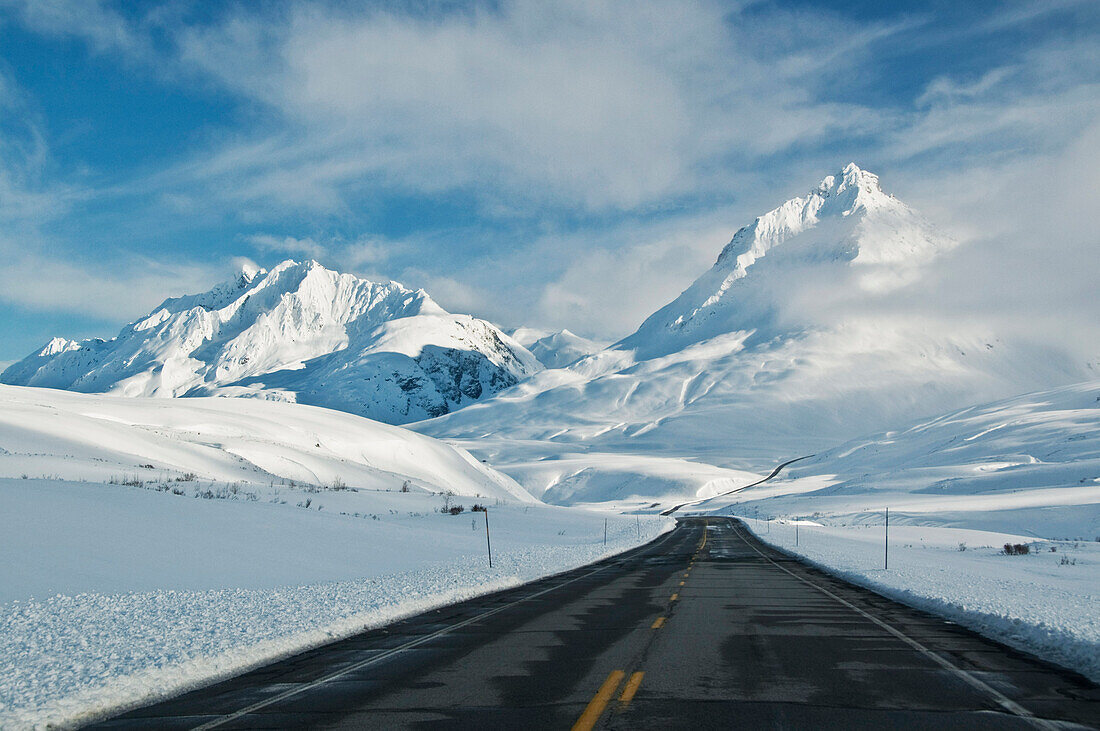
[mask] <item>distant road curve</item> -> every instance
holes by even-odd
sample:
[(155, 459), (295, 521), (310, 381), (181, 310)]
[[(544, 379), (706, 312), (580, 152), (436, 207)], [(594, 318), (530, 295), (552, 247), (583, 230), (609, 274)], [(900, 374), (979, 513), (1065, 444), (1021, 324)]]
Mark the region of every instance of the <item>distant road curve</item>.
[(686, 505), (691, 505), (696, 504), (717, 498), (733, 494), (749, 488), (754, 487), (771, 480), (779, 474), (785, 467), (796, 462), (816, 456), (815, 454), (811, 454), (789, 460), (780, 464), (766, 477), (753, 483), (725, 492), (706, 498), (682, 503), (662, 512), (661, 515), (666, 516), (671, 515)]

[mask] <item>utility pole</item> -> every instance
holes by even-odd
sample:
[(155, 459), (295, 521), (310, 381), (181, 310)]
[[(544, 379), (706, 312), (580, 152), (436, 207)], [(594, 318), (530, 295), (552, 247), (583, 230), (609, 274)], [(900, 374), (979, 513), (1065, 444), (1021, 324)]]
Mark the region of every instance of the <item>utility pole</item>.
[(887, 507), (885, 511), (885, 534), (884, 557), (884, 570), (888, 570), (888, 559), (889, 537), (889, 508)]
[(795, 523), (796, 531), (796, 548), (799, 544), (799, 523), (797, 522)]
[(641, 535), (640, 530), (640, 517), (636, 515), (636, 524), (637, 536), (640, 540)]
[(493, 567), (492, 560), (491, 547), (489, 527), (488, 512), (487, 506), (484, 511), (485, 516), (486, 532), (487, 547), (488, 553), (489, 567), (492, 568)]

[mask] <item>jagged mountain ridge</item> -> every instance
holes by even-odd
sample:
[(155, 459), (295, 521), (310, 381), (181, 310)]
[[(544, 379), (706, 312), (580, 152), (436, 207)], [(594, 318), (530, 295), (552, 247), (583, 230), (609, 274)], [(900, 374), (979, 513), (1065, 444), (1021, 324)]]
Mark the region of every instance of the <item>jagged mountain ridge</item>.
[(542, 368), (532, 354), (489, 323), (470, 316), (447, 313), (422, 290), (411, 290), (396, 282), (379, 283), (331, 271), (312, 261), (300, 263), (288, 260), (268, 271), (249, 267), (235, 279), (198, 294), (168, 299), (146, 317), (128, 325), (112, 340), (69, 341), (55, 337), (40, 351), (6, 369), (0, 378), (3, 383), (136, 396), (247, 396), (309, 403), (351, 412), (389, 423), (403, 423), (444, 414), (507, 388)]

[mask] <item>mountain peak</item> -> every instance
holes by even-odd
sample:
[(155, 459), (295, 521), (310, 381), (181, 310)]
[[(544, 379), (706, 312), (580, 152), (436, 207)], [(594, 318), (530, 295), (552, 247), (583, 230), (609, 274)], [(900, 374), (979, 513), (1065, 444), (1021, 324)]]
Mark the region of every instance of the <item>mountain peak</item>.
[(242, 286), (250, 284), (259, 276), (267, 273), (267, 271), (249, 260), (243, 260), (239, 266), (238, 281)]
[(849, 215), (859, 208), (868, 209), (892, 203), (901, 204), (897, 199), (883, 192), (878, 175), (862, 169), (855, 162), (850, 162), (837, 174), (826, 176), (811, 195), (815, 194), (823, 199), (820, 212), (824, 214), (835, 213), (842, 215)]
[(541, 368), (535, 357), (488, 322), (444, 311), (422, 290), (411, 290), (394, 281), (377, 282), (327, 269), (316, 261), (285, 260), (269, 271), (244, 264), (235, 279), (221, 282), (206, 292), (168, 299), (147, 316), (124, 327), (114, 339), (76, 342), (58, 338), (0, 374), (1, 382), (136, 396), (228, 395), (299, 401), (350, 411), (386, 421), (402, 423), (438, 415), (496, 393)]
[(778, 334), (776, 313), (783, 310), (786, 322), (792, 322), (790, 302), (802, 296), (798, 289), (812, 282), (848, 283), (838, 290), (853, 298), (865, 293), (881, 293), (913, 281), (923, 264), (952, 243), (934, 231), (931, 225), (901, 201), (881, 190), (878, 176), (852, 163), (825, 178), (805, 195), (791, 199), (738, 230), (720, 254), (714, 265), (674, 301), (656, 312), (620, 344), (648, 357), (673, 351), (714, 336), (740, 332), (755, 332), (758, 337)]

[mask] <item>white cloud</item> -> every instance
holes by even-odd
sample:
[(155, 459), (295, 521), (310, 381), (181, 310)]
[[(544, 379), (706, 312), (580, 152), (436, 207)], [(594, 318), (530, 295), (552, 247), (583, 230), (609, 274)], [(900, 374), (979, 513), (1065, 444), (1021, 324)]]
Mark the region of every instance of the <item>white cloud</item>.
[[(185, 160), (112, 185), (110, 195), (151, 196), (159, 211), (190, 217), (212, 209), (248, 223), (255, 252), (314, 257), (332, 266), (427, 287), (448, 309), (473, 310), (508, 324), (537, 324), (608, 337), (623, 335), (705, 269), (734, 230), (852, 158), (883, 174), (888, 187), (973, 244), (942, 264), (944, 300), (965, 293), (959, 306), (1016, 312), (1021, 328), (1035, 328), (1017, 291), (1042, 290), (1041, 301), (1079, 321), (1096, 308), (1082, 261), (1091, 261), (1097, 222), (1087, 201), (1067, 202), (1098, 189), (1085, 164), (1096, 160), (1096, 136), (1086, 131), (1100, 113), (1100, 48), (1087, 33), (1008, 53), (969, 75), (935, 77), (910, 98), (866, 103), (859, 93), (884, 47), (924, 42), (928, 17), (879, 24), (856, 22), (834, 13), (748, 2), (744, 8), (707, 0), (549, 3), (515, 0), (418, 16), (400, 9), (326, 4), (246, 5), (198, 25), (156, 13), (124, 17), (91, 0), (0, 1), (38, 32), (84, 38), (97, 53), (115, 53), (180, 79), (216, 84), (249, 104), (248, 124), (209, 133), (208, 143)], [(466, 193), (497, 232), (501, 219), (547, 217), (546, 234), (511, 238), (497, 233), (494, 246), (481, 246), (477, 229), (456, 232), (437, 220), (400, 241), (350, 231), (346, 238), (316, 233), (341, 227), (374, 192), (430, 198), (457, 190)], [(32, 218), (72, 193), (35, 179), (42, 166), (10, 164), (49, 155), (27, 138), (0, 168), (0, 216)], [(984, 23), (954, 31), (971, 38), (1086, 4), (1068, 1), (1010, 3)], [(47, 298), (9, 275), (12, 296), (52, 307)], [(561, 211), (578, 212), (580, 231), (553, 234)], [(77, 284), (82, 274), (46, 257), (44, 270)], [(111, 291), (129, 286), (129, 274), (99, 277)], [(115, 312), (130, 306), (123, 291), (114, 305), (92, 304)], [(1042, 281), (1013, 279), (1015, 271), (1042, 272)], [(285, 224), (290, 211), (306, 222), (298, 233)], [(1029, 265), (1036, 241), (1043, 241), (1043, 261)], [(975, 266), (982, 286), (964, 286)], [(61, 292), (57, 300), (77, 309), (77, 300)], [(12, 143), (0, 139), (0, 163)], [(0, 105), (10, 96), (0, 77)]]
[(25, 238), (18, 241), (7, 239), (0, 240), (0, 252), (6, 264), (0, 268), (0, 300), (32, 310), (75, 313), (123, 322), (132, 320), (148, 312), (167, 297), (206, 290), (225, 273), (228, 267), (176, 262), (164, 263), (145, 258), (134, 260), (129, 265), (80, 263), (67, 258), (38, 253)]
[(244, 237), (244, 240), (263, 252), (272, 252), (302, 256), (313, 259), (323, 259), (327, 252), (325, 248), (312, 238), (297, 238), (290, 236), (276, 236), (268, 234), (253, 234)]
[(319, 210), (338, 211), (363, 184), (428, 193), (458, 189), (477, 190), (488, 211), (502, 199), (510, 206), (532, 201), (600, 210), (631, 209), (683, 195), (695, 195), (735, 164), (746, 170), (751, 161), (833, 135), (871, 130), (879, 115), (860, 105), (820, 100), (815, 84), (852, 66), (902, 26), (860, 27), (832, 16), (801, 17), (798, 48), (777, 50), (759, 41), (755, 21), (735, 7), (706, 0), (669, 4), (653, 0), (631, 3), (514, 1), (425, 17), (390, 9), (354, 12), (323, 5), (292, 5), (282, 14), (241, 11), (210, 24), (176, 29), (177, 64), (203, 73), (270, 110), (261, 127), (137, 185), (209, 186), (225, 201), (264, 201)]

